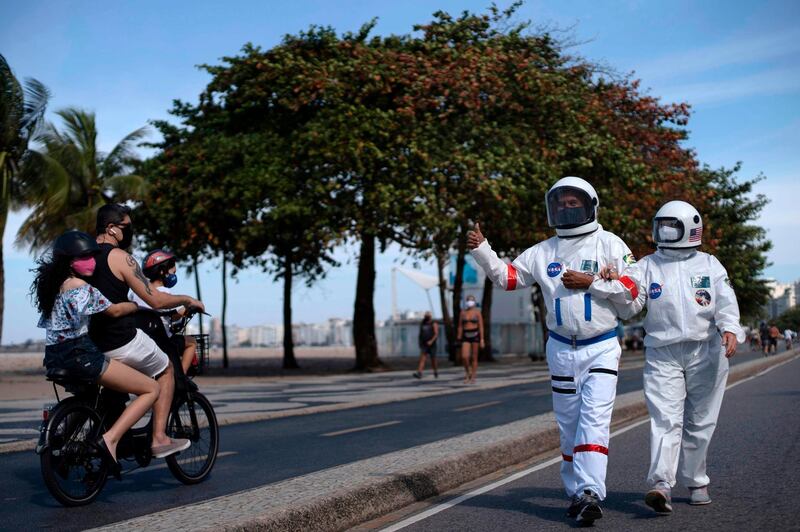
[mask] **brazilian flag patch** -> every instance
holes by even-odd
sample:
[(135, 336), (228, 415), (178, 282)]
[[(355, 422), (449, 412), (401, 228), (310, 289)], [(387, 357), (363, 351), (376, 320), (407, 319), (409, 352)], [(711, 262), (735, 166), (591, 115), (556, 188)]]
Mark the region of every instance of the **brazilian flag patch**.
[(633, 254), (629, 253), (624, 256), (623, 259), (624, 262), (629, 265), (636, 263), (636, 260)]

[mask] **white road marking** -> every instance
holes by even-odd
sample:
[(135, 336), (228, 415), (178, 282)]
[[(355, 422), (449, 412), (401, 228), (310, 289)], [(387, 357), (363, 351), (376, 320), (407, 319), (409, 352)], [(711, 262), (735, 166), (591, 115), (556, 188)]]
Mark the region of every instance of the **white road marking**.
[[(122, 475), (125, 477), (131, 475), (159, 469), (164, 469), (168, 467), (165, 461), (161, 463), (156, 465), (149, 465), (143, 468), (139, 467), (135, 469), (128, 471), (123, 471)], [(220, 452), (217, 454), (217, 458), (220, 458), (232, 455), (238, 454), (238, 452), (229, 451), (227, 452)], [(179, 460), (179, 462), (186, 462), (192, 459), (187, 458), (183, 460)]]
[(402, 422), (396, 420), (382, 423), (359, 427), (332, 432), (322, 434), (321, 436), (329, 437), (341, 435), (350, 433), (378, 428), (395, 425)]
[(31, 428), (0, 428), (0, 435), (15, 434), (38, 434), (40, 430)]
[[(506, 484), (513, 482), (530, 474), (561, 462), (561, 455), (536, 465), (505, 478), (479, 488), (448, 501), (435, 506), (425, 511), (410, 517), (386, 528), (381, 529), (381, 532), (395, 532), (455, 506), (465, 501), (493, 490)], [(725, 387), (727, 390), (763, 375), (776, 368), (796, 360), (792, 358), (770, 367), (756, 374), (738, 381)], [(610, 433), (610, 439), (640, 426), (651, 421), (648, 417)]]
[(492, 406), (502, 403), (502, 401), (491, 401), (489, 402), (452, 409), (455, 412), (461, 412), (466, 411), (483, 408), (485, 407)]

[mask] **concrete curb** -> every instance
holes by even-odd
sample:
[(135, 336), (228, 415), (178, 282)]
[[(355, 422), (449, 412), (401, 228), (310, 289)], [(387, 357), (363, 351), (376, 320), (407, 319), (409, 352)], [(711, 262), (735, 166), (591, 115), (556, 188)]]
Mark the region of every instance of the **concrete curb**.
[[(501, 469), (530, 459), (544, 452), (558, 448), (558, 435), (552, 412), (504, 425), (376, 457), (194, 504), (171, 509), (113, 524), (97, 530), (221, 530), (320, 531), (343, 530), (443, 492)], [(612, 424), (619, 425), (647, 414), (643, 391), (636, 391), (617, 397)], [(728, 379), (729, 384), (757, 374), (772, 366), (797, 358), (800, 354), (797, 350), (733, 366)]]

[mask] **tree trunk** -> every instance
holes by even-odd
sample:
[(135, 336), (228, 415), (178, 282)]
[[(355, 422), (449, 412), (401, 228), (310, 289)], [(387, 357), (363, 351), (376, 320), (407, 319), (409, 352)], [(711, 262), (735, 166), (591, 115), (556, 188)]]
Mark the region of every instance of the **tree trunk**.
[(229, 368), (227, 334), (226, 321), (227, 299), (227, 259), (225, 253), (223, 253), (222, 272), (222, 311), (221, 322), (222, 332), (223, 354), (223, 368)]
[[(5, 282), (4, 266), (3, 243), (4, 232), (6, 226), (8, 213), (7, 209), (8, 201), (1, 207), (2, 211), (0, 214), (0, 345), (2, 342), (2, 335), (3, 329)], [(8, 186), (8, 180), (4, 179), (5, 186)]]
[[(202, 301), (200, 283), (199, 274), (198, 259), (196, 255), (193, 258), (193, 267), (195, 276), (196, 294), (196, 298), (200, 301)], [(203, 315), (204, 314), (198, 313), (199, 325), (199, 334), (204, 335)]]
[[(457, 245), (456, 270), (454, 277), (452, 300), (452, 308), (455, 327), (457, 328), (460, 317), (460, 307), (462, 294), (463, 280), (463, 272), (465, 263), (466, 247), (466, 229), (462, 226), (460, 229)], [(461, 363), (461, 354), (456, 345), (453, 345), (448, 358), (457, 365)]]
[(0, 217), (0, 345), (2, 342), (3, 323), (4, 309), (4, 267), (3, 244), (3, 238), (7, 217), (6, 213), (3, 213)]
[(283, 369), (298, 369), (299, 367), (295, 357), (294, 349), (292, 323), (292, 310), (291, 305), (293, 264), (290, 257), (286, 256), (284, 263), (284, 285), (283, 318), (284, 331), (283, 338), (283, 346), (284, 350), (283, 357)]
[(485, 278), (483, 290), (481, 306), (481, 313), (483, 321), (484, 333), (484, 348), (479, 353), (479, 360), (492, 362), (495, 361), (492, 353), (491, 316), (491, 310), (494, 287), (488, 275)]
[(355, 370), (369, 370), (385, 366), (378, 356), (375, 328), (374, 291), (375, 287), (375, 236), (368, 233), (362, 235), (361, 247), (360, 251), (353, 322), (353, 333), (356, 356)]
[(445, 261), (447, 257), (447, 249), (436, 254), (437, 265), (437, 269), (439, 280), (439, 292), (440, 304), (442, 311), (442, 317), (445, 329), (446, 347), (448, 354), (454, 349), (456, 337), (456, 333), (453, 322), (450, 315), (446, 299), (447, 284), (444, 274)]

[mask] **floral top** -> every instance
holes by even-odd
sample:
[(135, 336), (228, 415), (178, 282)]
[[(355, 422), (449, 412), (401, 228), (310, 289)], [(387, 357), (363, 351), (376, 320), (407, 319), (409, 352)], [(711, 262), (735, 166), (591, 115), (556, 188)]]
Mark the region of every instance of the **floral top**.
[(57, 295), (51, 314), (47, 319), (43, 316), (39, 319), (38, 327), (46, 329), (46, 345), (53, 345), (88, 334), (88, 328), (91, 315), (102, 312), (111, 306), (110, 302), (100, 291), (88, 284), (84, 284), (78, 287), (64, 291)]

